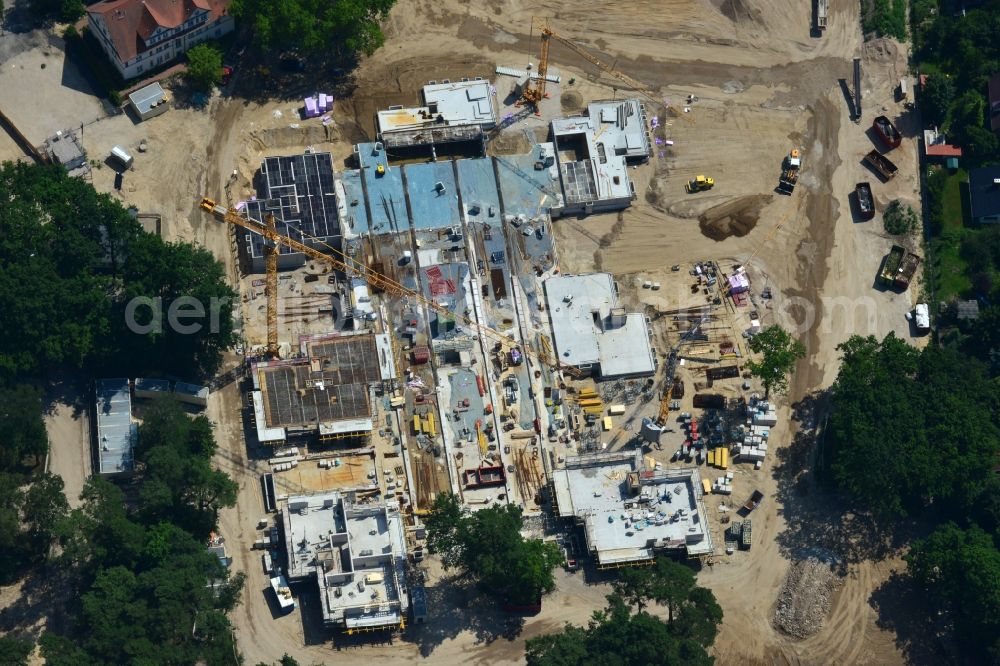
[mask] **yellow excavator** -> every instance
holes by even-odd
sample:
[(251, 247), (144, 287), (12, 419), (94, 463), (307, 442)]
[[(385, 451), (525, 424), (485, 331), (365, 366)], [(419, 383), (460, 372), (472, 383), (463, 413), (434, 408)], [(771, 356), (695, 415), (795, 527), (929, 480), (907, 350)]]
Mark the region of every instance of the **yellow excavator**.
[(714, 178), (701, 175), (697, 176), (686, 184), (686, 191), (689, 193), (695, 193), (712, 189), (715, 183)]

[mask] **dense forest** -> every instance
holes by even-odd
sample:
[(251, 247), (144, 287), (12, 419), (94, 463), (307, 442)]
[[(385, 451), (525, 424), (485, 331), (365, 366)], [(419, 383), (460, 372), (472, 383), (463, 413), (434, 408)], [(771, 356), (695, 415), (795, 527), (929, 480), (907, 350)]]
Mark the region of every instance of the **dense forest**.
[[(11, 194), (0, 199), (0, 217), (5, 228), (0, 240), (0, 342), (0, 379), (9, 382), (19, 377), (39, 377), (50, 371), (83, 370), (90, 374), (169, 375), (196, 381), (213, 375), (221, 363), (221, 352), (234, 343), (232, 310), (236, 295), (226, 282), (222, 266), (206, 249), (187, 243), (169, 243), (145, 231), (121, 205), (107, 195), (97, 193), (89, 183), (68, 176), (61, 167), (6, 163), (0, 167), (0, 191)], [(206, 313), (199, 331), (186, 332), (170, 325), (166, 317), (172, 303), (184, 296), (201, 304)], [(218, 305), (217, 330), (213, 332), (208, 313), (213, 303)]]
[(907, 574), (911, 583), (922, 590), (928, 613), (939, 613), (949, 621), (947, 629), (965, 663), (997, 663), (1000, 659), (1000, 540), (1000, 477), (997, 473), (1000, 449), (1000, 385), (979, 361), (956, 350), (932, 344), (921, 351), (892, 335), (882, 339), (853, 337), (841, 346), (843, 362), (832, 392), (832, 411), (826, 428), (821, 471), (842, 491), (853, 509), (871, 514), (884, 534), (890, 535), (904, 523), (929, 532), (928, 536), (909, 544)]
[(949, 132), (949, 136), (967, 151), (967, 156), (977, 160), (994, 161), (1000, 159), (1000, 144), (988, 126), (990, 111), (987, 96), (989, 78), (1000, 71), (1000, 42), (995, 38), (1000, 26), (1000, 0), (967, 4), (929, 0), (915, 0), (912, 9), (914, 60), (920, 64), (920, 72), (929, 76), (926, 88), (922, 91), (920, 107), (925, 124), (938, 126)]
[[(0, 577), (4, 583), (33, 579), (60, 626), (37, 637), (41, 654), (50, 665), (84, 666), (114, 663), (239, 663), (226, 613), (238, 603), (243, 576), (232, 577), (204, 544), (217, 523), (219, 509), (235, 504), (236, 484), (211, 464), (216, 447), (211, 423), (203, 416), (192, 418), (171, 397), (147, 407), (136, 444), (136, 473), (126, 486), (92, 476), (85, 486), (80, 507), (70, 511), (61, 478), (41, 471), (49, 445), (42, 413), (48, 407), (46, 387), (69, 380), (86, 387), (98, 376), (173, 376), (196, 381), (213, 375), (233, 340), (232, 307), (235, 296), (226, 283), (222, 266), (204, 249), (185, 243), (168, 243), (146, 232), (120, 204), (57, 167), (5, 163), (0, 168), (0, 216), (4, 231), (0, 239), (0, 392)], [(207, 320), (198, 331), (177, 329), (156, 310), (182, 297), (218, 307), (216, 328)], [(0, 641), (0, 664), (26, 664), (34, 642), (11, 635)], [(78, 409), (86, 409), (93, 396), (84, 388)]]

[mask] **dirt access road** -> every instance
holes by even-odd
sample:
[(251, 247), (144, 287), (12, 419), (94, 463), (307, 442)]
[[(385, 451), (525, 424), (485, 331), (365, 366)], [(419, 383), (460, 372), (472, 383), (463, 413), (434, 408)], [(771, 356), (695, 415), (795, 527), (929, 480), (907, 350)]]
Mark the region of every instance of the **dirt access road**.
[[(787, 0), (642, 0), (628, 4), (604, 2), (401, 0), (386, 23), (386, 45), (357, 69), (355, 95), (337, 100), (331, 128), (298, 120), (294, 101), (258, 103), (214, 97), (206, 109), (191, 109), (183, 99), (168, 113), (140, 125), (121, 115), (87, 126), (82, 142), (98, 160), (116, 143), (132, 149), (137, 163), (115, 196), (145, 212), (162, 214), (164, 237), (204, 243), (235, 275), (227, 229), (196, 210), (202, 193), (221, 197), (234, 169), (233, 199), (243, 198), (262, 155), (300, 151), (306, 144), (347, 157), (352, 142), (370, 136), (372, 111), (387, 104), (416, 102), (418, 88), (429, 80), (488, 74), (498, 62), (519, 67), (536, 60), (537, 42), (529, 36), (532, 15), (551, 16), (551, 26), (676, 103), (696, 94), (690, 113), (671, 120), (658, 111), (665, 143), (650, 164), (631, 172), (639, 198), (625, 214), (556, 222), (562, 270), (579, 271), (602, 267), (624, 280), (646, 278), (669, 284), (671, 264), (712, 257), (725, 265), (748, 260), (755, 286), (769, 285), (776, 296), (763, 318), (793, 327), (807, 345), (809, 357), (801, 364), (775, 437), (786, 444), (754, 479), (769, 497), (754, 516), (757, 548), (700, 573), (699, 580), (714, 589), (727, 615), (715, 648), (720, 663), (895, 663), (903, 660), (891, 634), (878, 628), (869, 598), (899, 562), (809, 526), (836, 526), (837, 515), (803, 510), (795, 488), (812, 486), (802, 471), (811, 446), (789, 423), (793, 403), (806, 425), (811, 425), (807, 397), (830, 384), (836, 372), (836, 346), (854, 332), (909, 335), (904, 315), (916, 295), (873, 290), (874, 274), (891, 241), (881, 233), (881, 222), (856, 223), (847, 198), (857, 180), (871, 180), (881, 207), (894, 198), (916, 199), (916, 145), (911, 135), (893, 154), (902, 174), (883, 185), (859, 163), (872, 144), (864, 129), (883, 106), (895, 117), (903, 112), (892, 100), (892, 87), (905, 70), (906, 54), (888, 41), (862, 47), (856, 3), (831, 1), (830, 27), (821, 38), (810, 37), (811, 5)], [(607, 587), (567, 575), (541, 615), (509, 629), (503, 618), (478, 615), (481, 604), (430, 579), (436, 620), (413, 640), (341, 655), (312, 624), (318, 610), (307, 602), (290, 616), (275, 618), (263, 592), (266, 584), (257, 554), (248, 550), (261, 509), (256, 449), (245, 441), (239, 390), (232, 384), (212, 396), (209, 409), (221, 446), (218, 463), (240, 483), (239, 505), (223, 514), (220, 527), (239, 569), (250, 575), (244, 601), (232, 616), (247, 663), (274, 661), (287, 651), (304, 663), (360, 658), (403, 663), (425, 656), (439, 663), (517, 663), (523, 659), (523, 640), (569, 621), (583, 623), (602, 602)], [(804, 640), (792, 640), (770, 627), (778, 590), (799, 548), (818, 543), (835, 551), (844, 564), (843, 581), (823, 630)], [(613, 97), (612, 79), (557, 43), (551, 49), (552, 66), (577, 83), (562, 87), (564, 107), (571, 110), (588, 100)], [(863, 52), (866, 113), (862, 125), (851, 124), (837, 79), (851, 77), (851, 58)], [(774, 195), (781, 159), (794, 146), (805, 155), (801, 184), (791, 198)], [(716, 178), (715, 190), (692, 197), (683, 193), (683, 181), (703, 172)], [(107, 167), (93, 172), (94, 187), (112, 193), (112, 175)], [(74, 120), (85, 123), (94, 117), (89, 106)], [(904, 118), (900, 129), (909, 133), (919, 125)], [(19, 60), (9, 64), (12, 76), (21, 73)], [(496, 82), (503, 95), (510, 82)], [(145, 139), (148, 152), (134, 150)]]
[[(550, 26), (678, 104), (691, 94), (698, 97), (689, 114), (671, 120), (660, 114), (666, 140), (649, 166), (631, 172), (640, 198), (618, 221), (613, 215), (556, 223), (563, 271), (581, 271), (600, 267), (625, 280), (634, 277), (670, 282), (669, 265), (705, 257), (732, 264), (753, 257), (750, 268), (756, 286), (769, 285), (776, 296), (764, 319), (794, 329), (809, 351), (798, 370), (776, 436), (786, 444), (757, 478), (769, 499), (754, 516), (757, 546), (750, 554), (702, 571), (698, 580), (714, 589), (727, 615), (714, 651), (721, 663), (897, 663), (904, 659), (892, 634), (881, 629), (869, 598), (899, 564), (893, 556), (809, 527), (810, 519), (832, 526), (833, 514), (794, 508), (796, 488), (813, 487), (805, 470), (811, 445), (807, 430), (813, 426), (809, 397), (832, 382), (837, 368), (836, 346), (854, 333), (911, 335), (904, 314), (912, 307), (917, 288), (903, 294), (874, 290), (874, 276), (891, 242), (877, 220), (862, 224), (852, 213), (849, 196), (857, 181), (871, 181), (880, 207), (897, 197), (918, 205), (915, 131), (918, 126), (893, 99), (893, 87), (906, 70), (906, 52), (890, 41), (862, 45), (857, 5), (841, 0), (831, 2), (830, 27), (821, 37), (810, 36), (811, 4), (776, 0), (672, 1), (631, 3), (489, 2), (480, 5), (426, 0), (400, 3), (390, 17), (385, 48), (361, 66), (355, 98), (338, 106), (340, 124), (366, 135), (372, 109), (394, 93), (399, 102), (416, 100), (415, 90), (427, 80), (447, 77), (460, 65), (469, 70), (504, 63), (521, 67), (536, 60), (537, 41), (529, 38), (531, 16), (550, 16)], [(824, 628), (802, 641), (780, 634), (770, 626), (777, 595), (790, 563), (809, 545), (829, 547), (842, 562), (841, 583)], [(885, 185), (859, 162), (873, 144), (865, 131), (873, 116), (883, 112), (897, 118), (908, 139), (892, 155), (902, 173)], [(556, 42), (551, 49), (552, 66), (577, 79), (574, 91), (584, 100), (611, 97), (611, 79)], [(863, 55), (865, 113), (861, 124), (852, 124), (838, 79), (850, 80), (852, 57)], [(803, 150), (805, 168), (793, 197), (774, 196), (781, 159), (793, 146)], [(717, 181), (714, 191), (693, 197), (683, 194), (683, 181), (703, 172)], [(540, 618), (525, 625), (526, 636), (548, 623)], [(431, 655), (449, 662), (452, 653), (443, 646)]]

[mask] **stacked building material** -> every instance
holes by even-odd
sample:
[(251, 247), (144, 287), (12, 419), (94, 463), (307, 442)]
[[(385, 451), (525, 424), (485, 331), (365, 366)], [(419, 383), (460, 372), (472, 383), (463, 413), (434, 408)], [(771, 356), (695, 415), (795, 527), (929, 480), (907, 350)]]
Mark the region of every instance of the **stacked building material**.
[(734, 476), (732, 472), (729, 472), (725, 475), (718, 478), (712, 486), (713, 492), (717, 494), (732, 495), (732, 484)]

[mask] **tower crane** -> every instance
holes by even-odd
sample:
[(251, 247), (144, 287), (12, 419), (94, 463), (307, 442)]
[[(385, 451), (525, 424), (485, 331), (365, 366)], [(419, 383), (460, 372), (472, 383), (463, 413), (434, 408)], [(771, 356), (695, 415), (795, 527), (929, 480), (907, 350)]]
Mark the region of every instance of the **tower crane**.
[[(672, 109), (676, 114), (676, 109), (665, 103), (663, 99), (640, 82), (600, 60), (574, 41), (557, 33), (549, 28), (545, 19), (534, 17), (532, 28), (539, 28), (541, 39), (541, 50), (538, 68), (538, 78), (533, 86), (530, 79), (522, 93), (521, 104), (536, 106), (545, 97), (546, 77), (548, 69), (549, 48), (551, 40), (555, 39), (598, 68), (622, 82), (629, 88), (651, 101), (657, 106), (666, 109)], [(678, 116), (691, 120), (679, 112)]]
[(698, 331), (703, 323), (708, 319), (708, 314), (700, 318), (692, 327), (681, 336), (678, 342), (669, 352), (663, 396), (660, 402), (658, 414), (655, 418), (644, 418), (642, 425), (642, 437), (649, 442), (658, 443), (660, 434), (666, 426), (669, 417), (672, 387), (674, 383), (674, 375), (679, 358), (678, 354), (681, 347), (688, 339)]
[(477, 332), (501, 344), (506, 351), (519, 346), (526, 353), (530, 353), (542, 364), (556, 371), (565, 373), (575, 378), (583, 377), (583, 373), (575, 367), (562, 365), (554, 358), (545, 352), (532, 350), (514, 338), (449, 309), (442, 305), (355, 260), (332, 246), (300, 230), (295, 230), (304, 238), (323, 246), (331, 255), (303, 242), (284, 235), (277, 231), (272, 217), (265, 223), (245, 218), (234, 208), (228, 208), (209, 198), (202, 198), (200, 207), (225, 222), (257, 233), (264, 237), (267, 248), (273, 248), (275, 290), (270, 289), (270, 272), (268, 278), (268, 345), (270, 350), (273, 333), (274, 348), (277, 352), (276, 299), (270, 296), (276, 293), (277, 273), (276, 269), (277, 245), (283, 245), (310, 258), (330, 265), (347, 275), (359, 277), (367, 282), (372, 288), (396, 295), (411, 298), (442, 316), (456, 318)]

